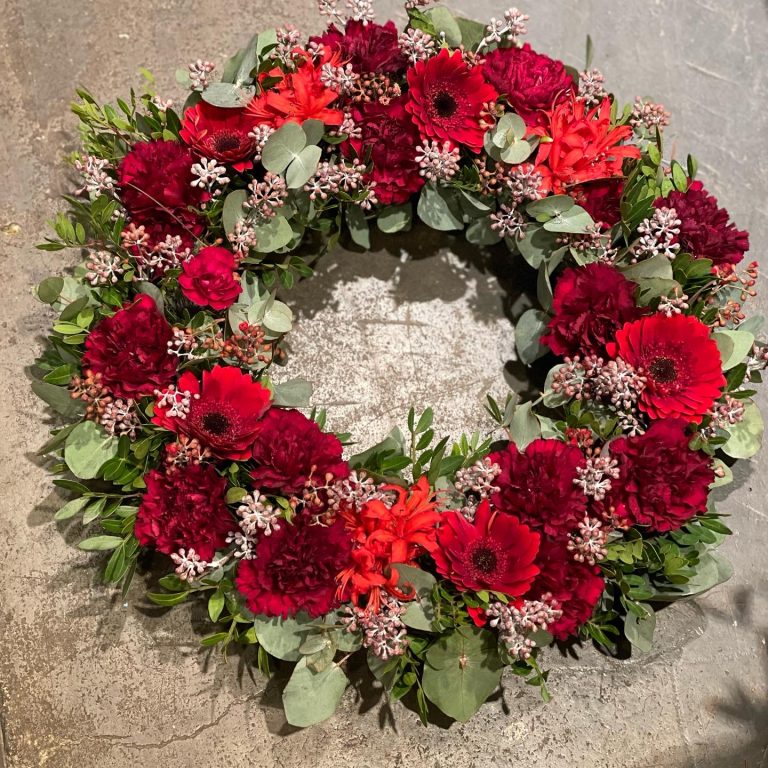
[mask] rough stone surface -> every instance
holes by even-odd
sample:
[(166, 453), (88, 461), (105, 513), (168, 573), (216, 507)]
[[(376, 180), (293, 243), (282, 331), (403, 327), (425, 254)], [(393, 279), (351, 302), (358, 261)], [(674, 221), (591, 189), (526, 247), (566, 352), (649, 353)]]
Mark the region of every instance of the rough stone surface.
[[(176, 97), (173, 70), (196, 57), (221, 60), (256, 29), (290, 21), (306, 29), (318, 29), (309, 0), (264, 2), (249, 0), (122, 0), (0, 0), (0, 68), (4, 79), (0, 148), (0, 280), (4, 290), (0, 362), (6, 384), (0, 416), (3, 494), (0, 533), (0, 751), (11, 768), (76, 768), (202, 765), (227, 768), (297, 765), (468, 767), (757, 768), (768, 765), (768, 606), (765, 550), (768, 453), (739, 467), (735, 489), (722, 503), (737, 533), (726, 547), (737, 568), (733, 580), (700, 600), (665, 611), (659, 616), (659, 652), (620, 663), (585, 649), (574, 658), (548, 653), (554, 701), (544, 705), (533, 690), (506, 679), (503, 693), (468, 724), (423, 730), (410, 710), (386, 707), (369, 684), (350, 690), (335, 718), (311, 730), (293, 731), (281, 720), (278, 688), (249, 675), (248, 659), (223, 660), (200, 653), (201, 616), (182, 607), (169, 613), (143, 607), (139, 578), (126, 607), (100, 585), (92, 558), (71, 546), (80, 532), (69, 526), (58, 532), (50, 516), (60, 502), (33, 451), (45, 440), (44, 410), (27, 389), (24, 371), (38, 350), (49, 319), (28, 286), (71, 262), (65, 256), (34, 251), (67, 183), (62, 156), (76, 146), (76, 134), (66, 106), (75, 84), (87, 84), (102, 99), (125, 93), (142, 64), (156, 72), (161, 93)], [(338, 253), (330, 257), (317, 280), (294, 291), (302, 310), (294, 341), (299, 354), (284, 374), (304, 374), (318, 381), (317, 396), (336, 428), (349, 428), (365, 443), (382, 436), (414, 405), (433, 404), (444, 430), (485, 429), (480, 393), (504, 386), (502, 370), (511, 357), (512, 322), (521, 300), (503, 302), (492, 277), (462, 245), (414, 237), (369, 255)], [(596, 41), (596, 61), (620, 95), (652, 94), (675, 112), (667, 146), (681, 156), (690, 150), (699, 155), (703, 175), (740, 224), (752, 230), (753, 254), (759, 259), (766, 244), (768, 169), (762, 148), (766, 135), (768, 15), (764, 1), (690, 0), (549, 0), (528, 5), (532, 45), (582, 66), (586, 32)], [(463, 0), (459, 9), (478, 18), (498, 16), (504, 7)], [(518, 285), (502, 266), (494, 270), (514, 292)], [(517, 378), (516, 365), (508, 364), (508, 381)], [(400, 246), (415, 258), (400, 261)]]

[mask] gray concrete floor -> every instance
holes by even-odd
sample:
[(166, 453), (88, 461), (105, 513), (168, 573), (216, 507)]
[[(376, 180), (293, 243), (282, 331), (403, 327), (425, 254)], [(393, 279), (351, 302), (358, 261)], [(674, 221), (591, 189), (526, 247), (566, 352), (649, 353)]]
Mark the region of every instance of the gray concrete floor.
[[(142, 607), (142, 579), (138, 579), (127, 606), (100, 585), (92, 559), (72, 547), (78, 531), (58, 531), (50, 519), (59, 502), (33, 453), (45, 439), (44, 411), (28, 390), (23, 371), (34, 358), (50, 318), (32, 296), (29, 285), (73, 262), (67, 256), (34, 251), (66, 185), (62, 155), (76, 146), (75, 124), (66, 107), (75, 84), (85, 84), (104, 99), (124, 94), (143, 64), (156, 73), (162, 95), (178, 98), (173, 70), (198, 56), (220, 61), (255, 30), (290, 21), (311, 32), (320, 28), (309, 0), (211, 0), (202, 4), (186, 0), (0, 0), (0, 67), (4, 84), (0, 114), (0, 284), (3, 288), (0, 366), (6, 378), (0, 421), (3, 496), (0, 533), (0, 721), (7, 765), (16, 768), (103, 768), (205, 766), (228, 768), (293, 765), (408, 766), (625, 768), (756, 768), (768, 765), (768, 597), (766, 593), (766, 473), (768, 454), (739, 466), (735, 488), (722, 505), (737, 532), (726, 548), (737, 567), (734, 579), (699, 601), (667, 610), (659, 616), (659, 651), (624, 662), (606, 659), (585, 648), (575, 659), (548, 653), (554, 701), (543, 705), (534, 691), (507, 679), (503, 693), (468, 724), (423, 731), (412, 713), (397, 707), (389, 714), (368, 688), (348, 692), (336, 717), (316, 728), (294, 733), (284, 725), (274, 690), (257, 677), (252, 681), (236, 656), (228, 662), (199, 653), (200, 616), (181, 607), (164, 616)], [(304, 306), (293, 342), (298, 353), (285, 373), (318, 379), (317, 402), (328, 406), (332, 426), (352, 430), (364, 444), (385, 434), (411, 405), (435, 404), (439, 424), (450, 432), (482, 427), (481, 392), (503, 388), (502, 367), (510, 357), (512, 329), (492, 275), (482, 272), (463, 246), (411, 239), (384, 252), (332, 255), (316, 280), (297, 289), (294, 300)], [(587, 31), (595, 41), (597, 62), (621, 97), (652, 94), (674, 112), (667, 145), (679, 154), (697, 153), (705, 179), (742, 226), (752, 230), (753, 257), (761, 259), (767, 236), (768, 162), (765, 158), (768, 14), (763, 0), (541, 0), (528, 4), (532, 45), (581, 66)], [(482, 20), (505, 10), (486, 1), (461, 0), (459, 9)], [(399, 245), (419, 257), (401, 262)], [(768, 310), (768, 287), (763, 279), (761, 306)], [(381, 3), (381, 18), (395, 6)]]

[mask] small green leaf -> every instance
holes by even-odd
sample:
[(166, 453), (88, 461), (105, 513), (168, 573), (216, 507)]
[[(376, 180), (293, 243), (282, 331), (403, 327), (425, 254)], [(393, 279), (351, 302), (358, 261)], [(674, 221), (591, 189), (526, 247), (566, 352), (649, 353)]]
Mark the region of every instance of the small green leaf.
[(353, 242), (360, 247), (367, 249), (371, 247), (369, 226), (364, 212), (360, 206), (354, 205), (348, 205), (345, 211), (345, 217)]
[(515, 328), (515, 341), (519, 357), (524, 364), (529, 365), (548, 351), (547, 347), (541, 344), (540, 339), (545, 332), (549, 321), (549, 315), (537, 309), (528, 309), (520, 318)]
[(303, 187), (315, 173), (321, 156), (321, 150), (320, 146), (310, 145), (303, 148), (288, 167), (286, 175), (286, 182), (289, 189), (297, 189)]
[(37, 296), (43, 303), (52, 304), (59, 298), (64, 285), (64, 281), (62, 277), (49, 277), (42, 281), (37, 287)]
[(70, 501), (57, 511), (54, 517), (55, 522), (69, 519), (76, 515), (93, 500), (89, 497), (80, 497)]
[(216, 623), (218, 620), (225, 606), (225, 596), (221, 589), (217, 589), (211, 593), (208, 602), (208, 614), (212, 622)]
[(266, 651), (276, 657), (288, 661), (297, 661), (301, 656), (299, 649), (309, 634), (313, 632), (313, 626), (316, 622), (304, 613), (299, 613), (296, 617), (283, 619), (278, 617), (257, 616), (254, 620), (254, 625), (259, 642)]
[(417, 207), (417, 212), (422, 221), (433, 229), (440, 231), (458, 230), (463, 228), (463, 223), (455, 198), (441, 187), (436, 187), (432, 182), (422, 188)]
[(641, 651), (645, 653), (649, 652), (652, 648), (652, 644), (656, 623), (656, 617), (654, 612), (650, 605), (643, 603), (639, 603), (646, 612), (646, 616), (642, 617), (628, 611), (624, 621), (624, 633), (630, 643)]
[(517, 447), (522, 451), (532, 442), (541, 436), (541, 424), (532, 410), (533, 404), (530, 400), (529, 402), (518, 405), (513, 414), (509, 428), (511, 438)]
[(241, 85), (230, 83), (217, 82), (209, 84), (202, 93), (202, 99), (207, 103), (217, 107), (228, 108), (241, 108), (246, 106), (253, 98), (255, 94), (255, 87), (250, 85)]
[(119, 546), (123, 543), (123, 539), (117, 536), (99, 535), (84, 540), (78, 543), (78, 547), (83, 550), (90, 551), (105, 551), (112, 550)]
[(306, 380), (297, 378), (274, 385), (272, 389), (273, 393), (273, 405), (278, 406), (296, 408), (309, 407), (313, 389), (312, 384)]
[(740, 363), (748, 356), (752, 349), (755, 338), (753, 334), (747, 331), (739, 330), (721, 330), (714, 333), (712, 337), (717, 344), (722, 361), (722, 367), (723, 371), (727, 371)]
[(243, 207), (248, 195), (245, 189), (231, 191), (225, 198), (222, 210), (222, 226), (225, 233), (228, 237), (234, 233), (237, 221), (241, 220), (246, 216)]
[(301, 658), (294, 669), (293, 673), (284, 690), (282, 697), (286, 718), (290, 724), (299, 727), (307, 727), (327, 719), (333, 714), (349, 682), (345, 674), (337, 664), (331, 664), (318, 673), (308, 668), (306, 658)]
[(307, 137), (299, 124), (294, 122), (287, 122), (267, 139), (262, 152), (262, 163), (266, 170), (276, 173), (283, 173), (292, 161), (296, 159), (307, 144)]
[(386, 207), (380, 212), (377, 221), (378, 228), (383, 232), (390, 234), (406, 230), (410, 228), (412, 222), (413, 208), (409, 202), (401, 205)]
[(107, 435), (102, 427), (91, 421), (85, 421), (77, 425), (67, 437), (64, 452), (64, 458), (69, 468), (75, 476), (81, 479), (93, 479), (97, 477), (102, 466), (108, 461), (116, 456), (118, 452), (118, 440), (114, 437)]
[(764, 423), (760, 410), (753, 401), (744, 402), (745, 412), (741, 421), (734, 425), (729, 427), (730, 438), (722, 447), (723, 452), (732, 458), (741, 459), (750, 458), (758, 453), (762, 444), (764, 429)]

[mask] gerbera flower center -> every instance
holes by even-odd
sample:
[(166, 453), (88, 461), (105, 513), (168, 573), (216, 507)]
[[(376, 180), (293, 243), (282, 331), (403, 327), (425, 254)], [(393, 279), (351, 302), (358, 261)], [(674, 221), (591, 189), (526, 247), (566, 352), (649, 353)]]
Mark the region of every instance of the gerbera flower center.
[(432, 103), (435, 111), (441, 118), (448, 118), (454, 115), (458, 107), (458, 105), (454, 97), (446, 91), (438, 91), (433, 98)]
[(243, 137), (239, 134), (231, 131), (223, 130), (213, 133), (209, 138), (208, 143), (212, 150), (219, 154), (223, 154), (239, 150), (242, 144)]
[(227, 416), (219, 412), (209, 412), (204, 415), (201, 420), (203, 428), (208, 432), (215, 435), (222, 435), (230, 428), (231, 424)]
[(653, 360), (649, 367), (649, 372), (656, 382), (668, 384), (677, 380), (678, 376), (676, 365), (674, 360), (668, 357), (658, 357)]
[(479, 571), (484, 574), (491, 574), (496, 568), (498, 560), (494, 551), (490, 548), (481, 546), (476, 549), (471, 556), (472, 565)]

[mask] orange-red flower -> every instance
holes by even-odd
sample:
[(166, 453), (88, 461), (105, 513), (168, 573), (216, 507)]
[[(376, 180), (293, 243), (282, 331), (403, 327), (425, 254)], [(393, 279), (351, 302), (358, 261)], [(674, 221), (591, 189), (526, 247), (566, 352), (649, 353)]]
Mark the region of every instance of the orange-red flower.
[(284, 73), (280, 68), (275, 68), (260, 76), (260, 83), (267, 78), (282, 78), (275, 86), (264, 91), (250, 102), (246, 111), (258, 123), (278, 128), (287, 122), (295, 122), (300, 124), (309, 119), (317, 119), (328, 125), (339, 126), (343, 119), (343, 112), (329, 107), (338, 97), (337, 92), (325, 86), (321, 80), (321, 68), (324, 63), (337, 64), (338, 54), (333, 57), (326, 53), (316, 65), (311, 56), (302, 50), (299, 55), (296, 71)]
[(399, 486), (385, 486), (384, 490), (398, 494), (393, 504), (377, 498), (366, 503), (359, 509), (348, 509), (341, 512), (354, 543), (352, 558), (353, 564), (338, 574), (338, 595), (359, 605), (363, 598), (367, 598), (366, 606), (374, 612), (378, 611), (383, 591), (401, 600), (413, 599), (413, 590), (403, 590), (398, 585), (398, 572), (390, 566), (397, 563), (415, 566), (415, 559), (423, 553), (433, 551), (436, 545), (436, 527), (440, 517), (428, 481), (423, 477), (407, 491)]
[(641, 155), (638, 147), (620, 144), (632, 135), (632, 129), (628, 126), (611, 127), (611, 102), (607, 98), (598, 106), (589, 111), (582, 101), (571, 99), (556, 106), (548, 115), (547, 124), (542, 128), (537, 128), (533, 132), (543, 137), (535, 162), (536, 169), (542, 176), (541, 192), (560, 194), (566, 192), (568, 187), (590, 181), (622, 176), (623, 161), (627, 158), (637, 158)]

